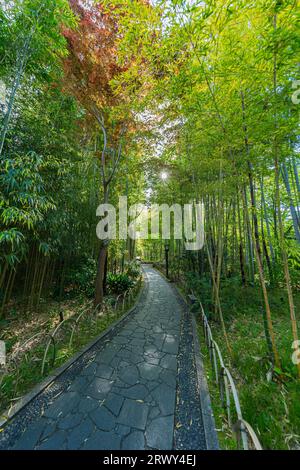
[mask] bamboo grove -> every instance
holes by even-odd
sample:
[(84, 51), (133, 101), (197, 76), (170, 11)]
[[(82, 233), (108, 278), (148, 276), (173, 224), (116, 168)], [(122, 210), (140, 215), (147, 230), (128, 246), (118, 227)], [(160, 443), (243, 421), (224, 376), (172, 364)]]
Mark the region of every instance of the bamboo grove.
[[(97, 205), (101, 202), (117, 203), (119, 195), (128, 195), (130, 202), (186, 203), (192, 200), (203, 202), (205, 209), (205, 247), (197, 252), (187, 252), (182, 241), (172, 239), (170, 245), (170, 268), (172, 277), (178, 281), (190, 273), (209, 279), (214, 319), (220, 323), (229, 353), (231, 349), (222, 312), (222, 283), (236, 278), (241, 286), (260, 286), (262, 308), (256, 319), (261, 323), (270, 360), (280, 371), (282, 351), (278, 348), (270, 303), (270, 291), (276, 287), (282, 288), (289, 307), (282, 313), (290, 318), (290, 340), (299, 341), (299, 314), (295, 307), (295, 297), (299, 295), (300, 245), (299, 178), (299, 67), (299, 3), (292, 0), (227, 0), (191, 1), (187, 0), (82, 2), (75, 0), (17, 0), (13, 2), (1, 2), (0, 51), (1, 107), (2, 112), (0, 150), (1, 159), (0, 256), (1, 317), (16, 301), (20, 312), (37, 307), (41, 300), (54, 294), (61, 297), (73, 274), (91, 262), (95, 284), (95, 305), (103, 301), (106, 271), (121, 271), (125, 261), (138, 255), (159, 262), (164, 258), (164, 240), (99, 242), (95, 235)], [(169, 175), (165, 182), (160, 177), (162, 170)]]

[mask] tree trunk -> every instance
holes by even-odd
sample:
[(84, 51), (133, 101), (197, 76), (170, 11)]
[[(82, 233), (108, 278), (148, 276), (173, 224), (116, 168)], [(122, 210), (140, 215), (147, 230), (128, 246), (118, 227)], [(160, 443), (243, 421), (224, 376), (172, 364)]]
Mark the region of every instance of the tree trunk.
[(264, 217), (266, 225), (268, 238), (271, 255), (273, 263), (275, 262), (275, 254), (271, 238), (271, 233), (269, 220), (266, 208), (266, 204), (265, 200), (264, 189), (263, 179), (261, 176), (260, 180), (261, 196), (261, 202), (262, 204)]
[(239, 197), (239, 193), (237, 190), (237, 209), (238, 219), (239, 239), (239, 256), (240, 266), (242, 285), (246, 286), (247, 281), (246, 280), (245, 266), (245, 262), (243, 246), (243, 237), (242, 233), (243, 233), (242, 229), (240, 212)]
[(299, 196), (300, 194), (300, 187), (298, 171), (297, 165), (294, 156), (292, 160), (293, 165), (293, 169), (295, 178), (296, 185), (298, 193)]
[(247, 237), (247, 243), (246, 247), (248, 248), (248, 256), (249, 270), (250, 284), (254, 286), (254, 258), (253, 249), (252, 230), (250, 222), (250, 218), (248, 212), (248, 204), (246, 188), (244, 187), (242, 192), (245, 202), (244, 213), (245, 229)]

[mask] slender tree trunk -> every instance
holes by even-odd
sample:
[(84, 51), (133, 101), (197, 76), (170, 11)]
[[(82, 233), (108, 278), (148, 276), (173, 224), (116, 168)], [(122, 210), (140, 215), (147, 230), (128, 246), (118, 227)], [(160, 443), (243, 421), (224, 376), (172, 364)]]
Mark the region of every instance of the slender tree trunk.
[(242, 229), (240, 212), (239, 197), (239, 191), (237, 191), (237, 210), (238, 218), (239, 238), (239, 258), (241, 275), (242, 285), (246, 286), (247, 280), (246, 282), (245, 265), (244, 259), (243, 242), (243, 233)]
[(236, 249), (238, 240), (237, 233), (236, 213), (236, 203), (237, 202), (233, 201), (233, 206), (232, 225), (232, 240), (231, 259), (231, 267), (232, 273), (235, 273), (236, 269), (235, 270), (236, 264)]
[(31, 286), (30, 295), (28, 301), (28, 309), (32, 308), (34, 302), (34, 298), (36, 282), (37, 275), (38, 269), (39, 253), (37, 247), (36, 248), (36, 253), (34, 265), (34, 272)]
[(104, 282), (105, 266), (107, 258), (108, 244), (104, 242), (103, 242), (98, 256), (97, 271), (95, 286), (95, 298), (94, 302), (95, 306), (101, 306), (103, 302), (104, 294)]
[[(283, 223), (281, 213), (280, 184), (280, 174), (279, 153), (277, 131), (278, 128), (277, 115), (277, 45), (275, 41), (274, 49), (273, 76), (273, 89), (275, 100), (275, 117), (274, 148), (274, 156), (275, 178), (275, 198), (278, 212), (277, 216), (278, 220), (279, 236), (283, 264), (288, 296), (290, 314), (292, 331), (294, 341), (298, 344), (299, 338), (298, 339), (297, 323), (295, 313), (295, 308), (293, 296), (292, 287), (288, 264), (288, 256), (285, 248), (284, 231)], [(275, 34), (277, 31), (277, 14), (275, 13), (273, 18), (274, 32)], [(298, 376), (300, 379), (300, 363), (297, 364)]]
[(294, 175), (295, 176), (295, 180), (298, 193), (298, 200), (300, 196), (300, 184), (299, 179), (298, 170), (295, 158), (293, 157), (292, 159)]
[(217, 288), (215, 278), (215, 274), (212, 259), (209, 248), (208, 244), (206, 242), (206, 248), (209, 264), (210, 267), (212, 280), (215, 290), (216, 301), (218, 309), (219, 317), (224, 337), (228, 352), (229, 352), (230, 356), (232, 356), (232, 351), (229, 340), (225, 324), (222, 310), (219, 296), (219, 292)]
[(254, 257), (253, 248), (252, 229), (248, 212), (248, 207), (247, 192), (245, 187), (244, 186), (242, 193), (245, 200), (245, 209), (244, 207), (245, 213), (244, 211), (245, 226), (247, 237), (248, 256), (249, 270), (250, 283), (254, 286)]
[(223, 249), (224, 245), (223, 240), (223, 202), (220, 197), (219, 203), (218, 214), (218, 220), (217, 243), (217, 249), (216, 258), (217, 260), (215, 270), (215, 282), (213, 286), (215, 308), (216, 313), (218, 308), (218, 303), (217, 298), (221, 297), (220, 296), (220, 281), (222, 264), (223, 254)]
[(10, 269), (8, 278), (2, 302), (0, 313), (0, 318), (4, 317), (3, 316), (4, 311), (6, 303), (7, 303), (9, 291), (10, 291), (10, 287), (13, 276), (13, 267), (10, 268)]
[(246, 121), (245, 106), (244, 95), (241, 91), (242, 107), (243, 118), (244, 138), (245, 146), (248, 159), (247, 166), (248, 164), (248, 172), (250, 192), (250, 196), (252, 213), (252, 217), (254, 229), (254, 233), (256, 248), (259, 257), (261, 258), (261, 251), (259, 235), (259, 231), (257, 213), (256, 200), (254, 184), (253, 179), (253, 171), (252, 164), (249, 158), (249, 146)]
[[(269, 302), (268, 295), (264, 273), (262, 263), (257, 249), (257, 245), (254, 239), (254, 251), (257, 264), (258, 268), (259, 277), (264, 299), (265, 306), (265, 310), (263, 314), (263, 320), (265, 332), (266, 342), (272, 359), (277, 367), (280, 367), (280, 363), (279, 356), (276, 345), (271, 312)], [(244, 212), (247, 220), (247, 224), (250, 225), (249, 215), (247, 209), (245, 195), (243, 192), (243, 198)], [(254, 238), (253, 232), (251, 230), (252, 237)]]
[(275, 254), (271, 238), (271, 233), (269, 220), (266, 207), (266, 204), (264, 192), (264, 186), (263, 179), (261, 176), (260, 180), (261, 198), (261, 199), (263, 210), (264, 217), (266, 225), (268, 240), (273, 264), (274, 262), (275, 264)]
[[(261, 202), (261, 218), (260, 216), (261, 222), (261, 232), (262, 244), (263, 252), (266, 262), (269, 273), (270, 284), (271, 283), (273, 282), (273, 275), (272, 264), (270, 258), (266, 241), (265, 237), (264, 220), (263, 214), (264, 209), (262, 201)], [(261, 200), (262, 198), (262, 192), (261, 194)]]
[(40, 277), (39, 288), (36, 303), (37, 308), (38, 306), (39, 305), (41, 296), (44, 283), (45, 276), (46, 270), (48, 264), (48, 260), (49, 259), (45, 258), (43, 263), (42, 264), (41, 276)]
[[(95, 307), (101, 307), (103, 302), (104, 295), (105, 277), (105, 267), (107, 263), (107, 257), (109, 241), (108, 239), (104, 240), (101, 240), (101, 244), (99, 254), (98, 253), (97, 271), (95, 283), (95, 296), (94, 303)], [(103, 185), (103, 199), (104, 205), (108, 203), (109, 189), (104, 178)]]
[(1, 288), (3, 283), (4, 283), (5, 278), (8, 266), (8, 264), (6, 261), (2, 270), (0, 278), (0, 288)]
[(273, 203), (273, 214), (274, 232), (274, 236), (277, 241), (278, 239), (278, 227), (277, 214), (277, 210), (276, 201), (274, 198)]

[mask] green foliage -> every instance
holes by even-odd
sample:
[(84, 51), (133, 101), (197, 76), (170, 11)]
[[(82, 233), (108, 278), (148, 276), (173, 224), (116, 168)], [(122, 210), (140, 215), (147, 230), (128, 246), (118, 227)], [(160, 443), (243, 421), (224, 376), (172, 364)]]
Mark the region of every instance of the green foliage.
[(0, 243), (1, 249), (0, 256), (10, 260), (14, 258), (20, 260), (27, 248), (28, 236), (30, 235), (34, 237), (37, 229), (41, 224), (48, 212), (56, 208), (51, 197), (45, 193), (44, 180), (42, 175), (43, 161), (42, 157), (32, 152), (26, 155), (17, 155), (12, 158), (1, 159), (0, 188), (1, 192), (0, 201), (0, 223), (4, 230), (0, 235)]
[[(20, 57), (27, 59), (26, 65), (28, 73), (34, 74), (36, 78), (43, 80), (48, 79), (54, 69), (59, 70), (58, 59), (67, 54), (66, 42), (61, 32), (63, 26), (76, 27), (76, 21), (68, 2), (65, 0), (57, 0), (54, 2), (51, 0), (14, 0), (2, 13), (4, 22), (1, 25), (1, 32), (6, 45), (5, 53), (3, 56), (2, 66), (5, 66), (7, 80), (9, 83), (12, 75), (20, 65)], [(4, 27), (9, 24), (9, 28)]]
[(289, 256), (289, 261), (291, 266), (297, 273), (299, 276), (300, 268), (300, 247), (298, 243), (293, 240), (289, 243), (289, 244), (287, 248), (288, 258)]
[(125, 264), (125, 274), (132, 279), (135, 280), (140, 276), (141, 272), (140, 265), (138, 262), (132, 261)]

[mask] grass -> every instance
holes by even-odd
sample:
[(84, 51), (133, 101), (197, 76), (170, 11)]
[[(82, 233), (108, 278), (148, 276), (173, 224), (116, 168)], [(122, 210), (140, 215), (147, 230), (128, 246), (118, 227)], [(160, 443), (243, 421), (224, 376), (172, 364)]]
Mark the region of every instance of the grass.
[[(228, 365), (237, 386), (244, 419), (249, 422), (257, 434), (264, 449), (300, 449), (300, 383), (297, 379), (296, 367), (292, 362), (292, 338), (288, 307), (285, 290), (278, 288), (270, 289), (269, 293), (277, 346), (280, 354), (282, 371), (279, 375), (274, 373), (270, 381), (270, 362), (268, 357), (262, 319), (262, 311), (263, 305), (260, 292), (258, 287), (242, 287), (234, 281), (230, 281), (224, 286), (221, 293), (222, 307), (230, 343), (233, 351), (232, 358), (228, 355), (219, 323), (212, 314), (209, 290), (205, 287), (199, 291), (205, 311), (209, 318), (213, 336), (220, 348), (226, 365)], [(232, 449), (236, 447), (222, 409), (218, 390), (213, 381), (207, 349), (204, 344), (202, 329), (199, 322), (199, 331), (212, 401), (221, 447), (225, 449)], [(298, 292), (295, 297), (296, 307), (296, 313), (300, 311), (300, 300)]]
[[(47, 366), (42, 376), (41, 370), (46, 342), (45, 338), (42, 342), (32, 340), (26, 347), (22, 349), (16, 365), (4, 375), (0, 381), (0, 406), (1, 418), (5, 417), (4, 412), (37, 384), (43, 380), (55, 369), (63, 364), (77, 352), (81, 350), (91, 341), (104, 331), (122, 316), (124, 312), (121, 307), (115, 311), (109, 310), (103, 315), (93, 316), (89, 313), (83, 315), (71, 345), (69, 343), (71, 330), (66, 323), (57, 339), (57, 349), (55, 362), (52, 368), (50, 358), (53, 351), (51, 347), (47, 356)], [(33, 311), (29, 317), (18, 318), (13, 316), (7, 320), (0, 337), (6, 341), (8, 357), (17, 348), (42, 329), (46, 332), (51, 331), (59, 322), (59, 312), (63, 310), (66, 318), (88, 306), (87, 299), (79, 298), (62, 303), (54, 302), (45, 304), (45, 310), (38, 313)], [(136, 297), (125, 305), (128, 310), (135, 301)]]

